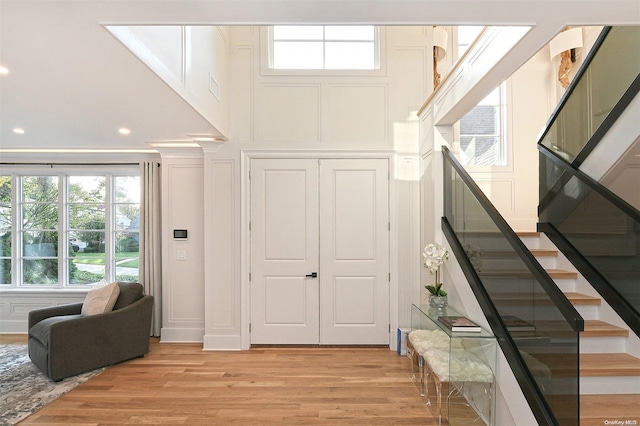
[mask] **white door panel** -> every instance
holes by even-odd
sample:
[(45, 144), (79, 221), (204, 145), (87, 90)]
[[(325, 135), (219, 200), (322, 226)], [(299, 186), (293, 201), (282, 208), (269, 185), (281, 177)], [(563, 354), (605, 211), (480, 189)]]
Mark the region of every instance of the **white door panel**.
[(251, 326), (251, 343), (256, 344), (318, 344), (319, 303), (318, 298), (318, 279), (305, 276), (318, 271), (318, 187), (317, 160), (302, 160), (256, 159), (251, 161)]
[(388, 160), (365, 159), (361, 160), (322, 160), (320, 170), (320, 229), (321, 241), (320, 264), (320, 339), (323, 344), (389, 344), (389, 242), (388, 189)]
[[(253, 159), (251, 163), (251, 344), (389, 344), (389, 291), (388, 160), (300, 159)], [(306, 276), (314, 272), (319, 273), (317, 278)]]

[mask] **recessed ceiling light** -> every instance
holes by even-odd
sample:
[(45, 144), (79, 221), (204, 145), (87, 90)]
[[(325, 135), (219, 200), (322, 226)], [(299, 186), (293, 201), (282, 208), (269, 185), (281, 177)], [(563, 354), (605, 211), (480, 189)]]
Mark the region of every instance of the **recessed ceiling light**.
[(117, 131), (122, 135), (128, 135), (130, 134), (130, 130), (127, 128), (123, 128), (125, 127), (121, 128)]
[(4, 66), (0, 65), (0, 75), (5, 75), (9, 74), (9, 69)]
[(14, 133), (19, 134), (24, 134), (25, 132), (25, 130), (21, 128), (14, 128), (13, 131)]

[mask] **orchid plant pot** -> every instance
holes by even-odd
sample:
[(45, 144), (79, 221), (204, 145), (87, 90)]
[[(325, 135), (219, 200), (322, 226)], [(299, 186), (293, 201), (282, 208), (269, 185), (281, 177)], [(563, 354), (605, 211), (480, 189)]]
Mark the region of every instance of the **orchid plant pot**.
[(448, 302), (447, 296), (443, 296), (429, 295), (429, 305), (434, 308), (441, 309), (445, 308), (447, 306)]

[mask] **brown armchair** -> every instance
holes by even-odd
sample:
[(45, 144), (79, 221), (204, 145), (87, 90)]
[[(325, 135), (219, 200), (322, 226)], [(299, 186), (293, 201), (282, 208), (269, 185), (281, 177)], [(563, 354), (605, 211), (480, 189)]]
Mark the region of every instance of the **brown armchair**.
[(112, 311), (98, 315), (80, 316), (83, 303), (78, 303), (38, 309), (29, 313), (29, 331), (28, 346), (29, 356), (34, 364), (53, 381), (59, 381), (65, 378), (134, 358), (143, 356), (148, 353), (153, 302), (153, 296), (143, 295), (142, 285), (138, 283), (118, 283), (120, 293)]

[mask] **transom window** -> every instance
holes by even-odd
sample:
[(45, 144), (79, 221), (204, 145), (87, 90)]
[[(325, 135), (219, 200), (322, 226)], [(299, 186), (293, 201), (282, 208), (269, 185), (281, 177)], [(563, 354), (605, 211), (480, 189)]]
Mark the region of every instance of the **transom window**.
[(318, 70), (371, 70), (379, 68), (378, 30), (373, 26), (272, 26), (270, 35), (271, 41), (270, 57), (271, 69)]
[(136, 172), (130, 174), (94, 173), (87, 175), (60, 173), (50, 175), (44, 174), (18, 174), (0, 176), (0, 286), (15, 287), (27, 287), (44, 286), (48, 288), (89, 285), (104, 279), (108, 281), (138, 281), (140, 196), (140, 179)]

